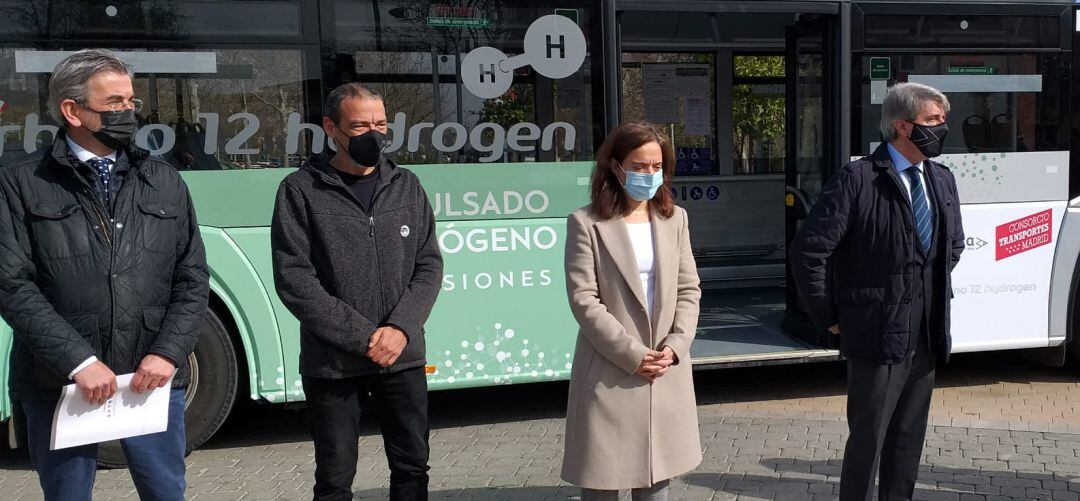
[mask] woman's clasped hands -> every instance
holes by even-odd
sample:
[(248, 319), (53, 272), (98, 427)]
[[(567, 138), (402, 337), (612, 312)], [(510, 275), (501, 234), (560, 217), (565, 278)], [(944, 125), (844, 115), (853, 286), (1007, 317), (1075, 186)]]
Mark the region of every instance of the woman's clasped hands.
[(675, 363), (675, 355), (673, 351), (670, 347), (664, 346), (661, 351), (650, 350), (643, 359), (639, 365), (635, 373), (651, 382), (664, 375), (667, 371), (669, 367)]

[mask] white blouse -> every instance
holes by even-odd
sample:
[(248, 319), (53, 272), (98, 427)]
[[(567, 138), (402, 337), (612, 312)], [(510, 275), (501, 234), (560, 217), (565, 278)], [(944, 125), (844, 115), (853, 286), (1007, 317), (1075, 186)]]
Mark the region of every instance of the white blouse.
[(655, 277), (653, 235), (650, 222), (626, 224), (636, 259), (637, 267), (642, 287), (646, 295), (647, 311), (651, 318), (654, 301)]

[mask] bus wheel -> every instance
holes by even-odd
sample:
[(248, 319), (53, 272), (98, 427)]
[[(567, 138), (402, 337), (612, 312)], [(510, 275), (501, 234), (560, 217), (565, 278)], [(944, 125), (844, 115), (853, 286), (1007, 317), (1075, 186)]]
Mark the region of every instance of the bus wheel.
[[(239, 382), (238, 364), (235, 349), (226, 329), (214, 311), (208, 310), (201, 328), (199, 340), (188, 360), (191, 367), (191, 381), (185, 391), (186, 455), (206, 442), (221, 426), (230, 412), (235, 401)], [(119, 440), (99, 445), (98, 465), (107, 468), (126, 468), (126, 462)]]

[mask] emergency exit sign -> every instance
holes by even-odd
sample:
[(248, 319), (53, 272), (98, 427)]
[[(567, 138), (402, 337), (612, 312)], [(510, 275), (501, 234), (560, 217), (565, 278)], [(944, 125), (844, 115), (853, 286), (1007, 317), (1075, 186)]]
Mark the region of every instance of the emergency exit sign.
[(492, 26), (491, 20), (486, 18), (464, 17), (452, 17), (432, 16), (427, 18), (427, 24), (432, 27), (457, 28), (487, 28)]
[(989, 66), (950, 66), (946, 68), (946, 74), (971, 75), (993, 75), (997, 73), (995, 67)]
[(888, 80), (891, 76), (891, 60), (887, 57), (870, 57), (870, 74), (871, 80)]

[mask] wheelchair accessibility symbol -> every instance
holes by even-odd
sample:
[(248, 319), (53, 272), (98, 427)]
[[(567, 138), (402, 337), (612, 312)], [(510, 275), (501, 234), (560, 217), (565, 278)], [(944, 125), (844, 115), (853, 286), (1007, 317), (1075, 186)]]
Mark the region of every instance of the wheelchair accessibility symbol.
[(461, 62), (462, 82), (469, 92), (482, 99), (496, 98), (508, 91), (512, 83), (514, 69), (530, 65), (538, 74), (551, 79), (563, 79), (575, 73), (583, 64), (586, 54), (586, 40), (584, 34), (573, 20), (561, 15), (552, 14), (540, 17), (531, 23), (524, 37), (524, 53), (510, 57), (498, 49), (488, 46), (477, 47), (465, 55)]

